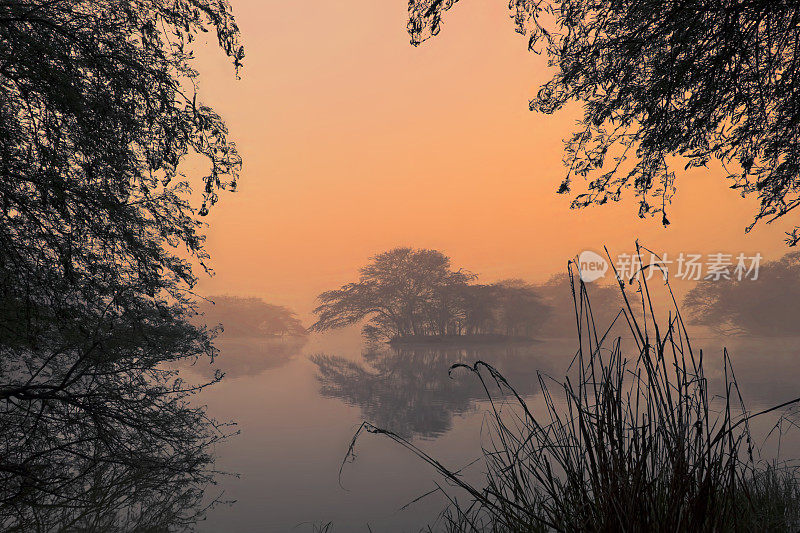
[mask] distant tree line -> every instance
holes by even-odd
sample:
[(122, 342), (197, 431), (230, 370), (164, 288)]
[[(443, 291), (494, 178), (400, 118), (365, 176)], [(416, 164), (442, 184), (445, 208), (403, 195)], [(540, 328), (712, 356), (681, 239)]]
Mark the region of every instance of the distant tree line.
[(748, 335), (762, 337), (797, 336), (800, 332), (798, 325), (800, 318), (800, 252), (791, 252), (776, 260), (761, 265), (757, 279), (725, 279), (700, 281), (686, 296), (683, 302), (692, 324), (707, 326), (719, 333)]
[(202, 317), (203, 325), (210, 327), (221, 325), (223, 329), (225, 338), (238, 337), (297, 337), (304, 336), (308, 333), (294, 312), (286, 307), (269, 303), (259, 298), (249, 297), (223, 296), (212, 296), (209, 300), (198, 305), (198, 310)]
[(462, 269), (453, 270), (449, 258), (439, 251), (401, 247), (374, 256), (369, 264), (361, 269), (358, 281), (321, 294), (318, 299), (320, 304), (314, 311), (319, 320), (310, 328), (316, 332), (348, 326), (366, 320), (363, 331), (369, 337), (393, 340), (409, 338), (461, 336), (488, 336), (527, 337), (535, 333), (543, 323), (547, 310), (531, 286), (517, 279), (490, 284), (476, 284), (477, 275)]
[(267, 370), (279, 367), (286, 364), (301, 352), (309, 334), (292, 310), (284, 306), (269, 303), (258, 297), (212, 296), (207, 300), (199, 303), (197, 309), (199, 313), (192, 322), (199, 327), (220, 328), (219, 335), (213, 342), (219, 350), (221, 357), (192, 361), (186, 366), (196, 375), (212, 380), (219, 372), (227, 379), (258, 376)]

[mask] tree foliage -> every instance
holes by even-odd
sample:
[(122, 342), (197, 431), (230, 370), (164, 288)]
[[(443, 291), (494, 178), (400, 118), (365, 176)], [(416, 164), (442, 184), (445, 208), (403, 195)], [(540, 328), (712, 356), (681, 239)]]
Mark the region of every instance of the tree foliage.
[[(554, 274), (544, 283), (535, 285), (534, 289), (548, 309), (547, 317), (542, 326), (547, 338), (574, 338), (576, 320), (573, 295), (573, 282), (568, 273)], [(617, 284), (606, 284), (598, 281), (583, 285), (592, 302), (591, 312), (596, 323), (607, 327), (612, 324), (616, 324), (609, 333), (624, 335), (624, 324), (620, 321), (615, 321), (624, 303)]]
[[(226, 1), (194, 0), (33, 0), (0, 4), (0, 250), (0, 259), (14, 269), (21, 284), (42, 287), (40, 265), (58, 265), (56, 274), (93, 299), (95, 287), (133, 285), (152, 294), (196, 281), (189, 265), (167, 249), (182, 246), (194, 257), (205, 260), (200, 218), (217, 199), (218, 189), (235, 187), (241, 160), (220, 117), (196, 99), (197, 72), (191, 68), (191, 44), (199, 33), (214, 29), (220, 45), (238, 67), (243, 57), (236, 27)], [(202, 180), (203, 202), (192, 206), (189, 183), (180, 169), (188, 154), (206, 159), (209, 170)]]
[[(209, 446), (226, 432), (188, 399), (197, 389), (166, 368), (176, 360), (214, 355), (213, 331), (190, 324), (195, 309), (189, 291), (196, 281), (192, 261), (206, 268), (202, 219), (223, 189), (233, 189), (242, 162), (221, 118), (198, 100), (192, 46), (198, 36), (209, 31), (237, 70), (245, 57), (227, 0), (30, 0), (0, 3), (0, 436), (0, 525), (1, 529), (164, 530), (188, 525), (196, 514), (190, 508), (202, 500), (204, 487), (214, 479)], [(204, 161), (208, 164), (196, 198), (183, 168)]]
[[(573, 193), (573, 208), (619, 200), (624, 189), (633, 189), (639, 198), (639, 216), (658, 214), (667, 225), (666, 209), (675, 191), (674, 155), (682, 157), (685, 168), (706, 166), (712, 159), (722, 162), (732, 186), (744, 196), (756, 195), (761, 205), (749, 230), (762, 219), (770, 222), (800, 206), (800, 142), (797, 134), (800, 116), (800, 4), (785, 0), (664, 2), (659, 0), (511, 0), (509, 4), (518, 33), (529, 35), (529, 49), (546, 53), (555, 73), (530, 102), (531, 110), (552, 114), (571, 101), (582, 102), (584, 112), (577, 131), (565, 143), (565, 165), (569, 168), (558, 192), (572, 193), (575, 178), (586, 178), (589, 186)], [(409, 32), (415, 45), (439, 32), (442, 14), (458, 0), (409, 0)], [(794, 246), (800, 239), (798, 227), (787, 233), (787, 242)]]
[(477, 276), (464, 270), (452, 270), (449, 258), (440, 252), (433, 250), (405, 248), (397, 248), (374, 256), (371, 263), (361, 269), (359, 281), (345, 285), (339, 289), (324, 292), (318, 298), (321, 304), (313, 311), (319, 318), (310, 329), (320, 331), (348, 326), (365, 320), (364, 332), (371, 337), (395, 338), (436, 336), (497, 334), (513, 336), (526, 336), (532, 333), (540, 322), (545, 308), (530, 287), (517, 280), (488, 285), (472, 284)]

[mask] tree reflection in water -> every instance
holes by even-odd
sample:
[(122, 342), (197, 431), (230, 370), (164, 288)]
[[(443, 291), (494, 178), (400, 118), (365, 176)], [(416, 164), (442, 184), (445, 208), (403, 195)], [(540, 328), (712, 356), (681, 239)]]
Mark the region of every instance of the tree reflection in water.
[(137, 295), (121, 294), (113, 306), (97, 307), (81, 301), (61, 308), (33, 307), (6, 298), (0, 306), (0, 323), (7, 325), (0, 337), (0, 531), (159, 531), (187, 529), (200, 518), (215, 495), (205, 493), (218, 474), (213, 467), (213, 446), (230, 432), (228, 427), (209, 418), (204, 409), (191, 403), (192, 395), (204, 385), (191, 385), (167, 367), (187, 358), (200, 358), (214, 353), (208, 334), (186, 322), (184, 311)]
[(538, 343), (513, 343), (500, 345), (458, 346), (416, 346), (382, 347), (368, 349), (362, 356), (363, 362), (355, 362), (342, 357), (320, 354), (310, 357), (317, 368), (322, 396), (339, 399), (362, 410), (363, 418), (380, 427), (389, 429), (406, 438), (418, 437), (429, 438), (438, 436), (451, 429), (454, 417), (475, 409), (475, 402), (486, 397), (483, 387), (473, 376), (462, 372), (447, 373), (452, 364), (459, 362), (470, 363), (481, 360), (489, 363), (508, 375), (514, 375), (514, 385), (520, 395), (530, 395), (538, 389), (537, 370), (548, 372), (555, 361), (562, 362), (563, 358), (555, 359), (544, 356), (543, 346)]
[(193, 372), (205, 378), (211, 379), (217, 371), (223, 373), (226, 380), (247, 377), (255, 377), (265, 372), (285, 365), (300, 354), (307, 341), (307, 337), (290, 337), (278, 339), (262, 338), (228, 338), (224, 336), (215, 343), (221, 354), (212, 361), (201, 359), (193, 363), (189, 367)]

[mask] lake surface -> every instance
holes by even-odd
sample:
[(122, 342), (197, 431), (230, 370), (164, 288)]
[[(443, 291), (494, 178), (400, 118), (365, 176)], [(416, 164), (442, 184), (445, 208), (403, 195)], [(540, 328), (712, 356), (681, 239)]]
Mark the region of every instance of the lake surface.
[[(402, 506), (434, 488), (441, 479), (419, 459), (385, 437), (365, 434), (358, 441), (356, 461), (345, 464), (339, 480), (339, 469), (355, 431), (364, 419), (406, 437), (450, 468), (463, 467), (481, 456), (482, 429), (488, 404), (478, 379), (463, 370), (448, 378), (448, 368), (454, 362), (486, 361), (499, 368), (534, 410), (541, 402), (537, 371), (561, 378), (578, 348), (575, 339), (545, 339), (535, 343), (500, 346), (390, 348), (365, 344), (354, 330), (310, 337), (304, 342), (267, 341), (256, 339), (221, 339), (221, 355), (213, 367), (228, 372), (223, 382), (203, 392), (198, 400), (209, 405), (209, 414), (220, 420), (236, 420), (241, 433), (217, 448), (217, 468), (240, 476), (224, 476), (209, 492), (237, 502), (214, 508), (199, 526), (200, 531), (313, 531), (313, 525), (332, 521), (335, 531), (416, 531), (435, 520), (446, 501), (436, 493), (401, 511)], [(704, 350), (707, 377), (718, 384), (724, 379), (721, 363), (722, 348), (727, 345), (745, 401), (752, 411), (800, 396), (800, 338), (693, 337), (693, 348)], [(781, 443), (781, 457), (800, 457), (799, 439), (789, 434)], [(766, 434), (776, 419), (767, 417), (752, 425), (755, 436)], [(463, 472), (467, 478), (480, 482), (482, 467), (480, 460)], [(187, 374), (211, 375), (208, 363), (199, 361)], [(774, 453), (774, 437), (765, 448), (765, 453)]]

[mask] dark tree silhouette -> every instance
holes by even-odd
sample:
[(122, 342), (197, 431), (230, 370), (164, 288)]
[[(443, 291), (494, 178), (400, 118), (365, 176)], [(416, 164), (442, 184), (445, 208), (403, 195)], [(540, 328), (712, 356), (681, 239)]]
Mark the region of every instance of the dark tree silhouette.
[[(758, 1), (666, 2), (659, 0), (596, 1), (592, 0), (511, 0), (509, 4), (518, 32), (529, 35), (529, 49), (547, 54), (556, 72), (531, 101), (530, 109), (551, 114), (572, 100), (583, 102), (583, 117), (578, 131), (566, 142), (565, 164), (569, 170), (558, 192), (570, 193), (576, 178), (591, 178), (587, 189), (574, 195), (573, 208), (619, 200), (622, 190), (632, 188), (639, 198), (639, 215), (660, 214), (665, 225), (669, 223), (665, 212), (676, 188), (670, 157), (683, 156), (686, 168), (704, 166), (712, 159), (720, 160), (728, 171), (732, 186), (745, 195), (756, 194), (761, 204), (752, 226), (764, 218), (768, 223), (800, 206), (800, 142), (797, 134), (800, 118), (800, 5), (791, 1)], [(414, 45), (438, 33), (442, 14), (458, 0), (409, 0), (409, 31)], [(800, 241), (800, 227), (787, 233), (790, 246)]]
[(766, 262), (760, 266), (757, 279), (726, 279), (701, 281), (685, 296), (684, 303), (692, 323), (708, 326), (719, 332), (744, 334), (760, 336), (800, 336), (800, 253), (794, 252), (785, 255), (779, 260)]
[(522, 280), (512, 278), (493, 285), (499, 291), (497, 309), (498, 317), (496, 329), (509, 336), (531, 336), (539, 332), (550, 310), (542, 301), (534, 286)]
[[(134, 286), (153, 295), (161, 290), (178, 292), (178, 284), (195, 282), (189, 264), (163, 248), (182, 246), (202, 262), (205, 258), (199, 218), (217, 199), (217, 189), (234, 186), (241, 161), (221, 119), (209, 108), (198, 102), (195, 91), (196, 73), (191, 67), (191, 44), (197, 33), (215, 29), (220, 44), (238, 68), (243, 55), (235, 25), (226, 1), (197, 0), (143, 1), (35, 0), (0, 4), (0, 198), (0, 260), (14, 271), (19, 285), (47, 288), (38, 269), (42, 262), (60, 267), (51, 274), (62, 277), (78, 290), (92, 291), (94, 284)], [(188, 196), (190, 188), (179, 168), (187, 154), (197, 154), (209, 161), (208, 172), (202, 181), (203, 202), (193, 207)]]
[[(125, 292), (146, 295), (163, 308), (167, 299), (188, 305), (185, 290), (196, 282), (190, 263), (172, 251), (179, 246), (206, 266), (200, 218), (217, 199), (217, 190), (235, 185), (241, 161), (221, 119), (211, 109), (198, 103), (195, 88), (197, 74), (191, 67), (191, 44), (198, 33), (214, 29), (221, 46), (238, 70), (243, 54), (227, 1), (194, 0), (142, 1), (35, 0), (0, 3), (0, 290), (4, 298), (30, 308), (29, 315), (44, 307), (51, 316), (65, 302), (68, 321), (69, 303), (82, 300), (104, 306)], [(189, 154), (206, 159), (209, 173), (202, 179), (203, 201), (193, 206), (180, 164)]]
[(516, 279), (491, 285), (472, 285), (477, 276), (464, 270), (452, 271), (449, 257), (435, 250), (416, 250), (409, 248), (397, 248), (373, 257), (370, 264), (361, 269), (359, 281), (345, 285), (341, 289), (323, 292), (319, 297), (320, 305), (313, 311), (319, 318), (310, 328), (318, 332), (343, 327), (367, 320), (363, 330), (368, 337), (394, 340), (473, 335), (529, 336), (541, 325), (546, 309), (530, 286)]
[[(0, 2), (0, 482), (0, 529), (161, 530), (188, 524), (213, 473), (208, 447), (225, 432), (200, 409), (189, 405), (189, 397), (196, 389), (165, 369), (176, 360), (213, 355), (212, 331), (192, 325), (193, 259), (206, 268), (201, 218), (216, 201), (219, 189), (234, 189), (241, 161), (220, 117), (197, 100), (191, 42), (210, 29), (237, 70), (244, 55), (227, 0), (31, 0), (23, 2)], [(200, 180), (202, 197), (191, 197), (189, 180), (180, 169), (187, 158), (208, 163), (207, 174)]]
[(310, 328), (316, 332), (355, 324), (365, 319), (370, 320), (363, 330), (372, 335), (389, 337), (447, 333), (458, 289), (465, 287), (474, 278), (473, 274), (461, 270), (451, 271), (449, 258), (435, 250), (416, 250), (409, 248), (398, 248), (373, 256), (371, 263), (360, 270), (359, 282), (344, 285), (341, 289), (324, 292), (319, 297), (320, 305), (313, 312), (318, 315), (318, 321)]

